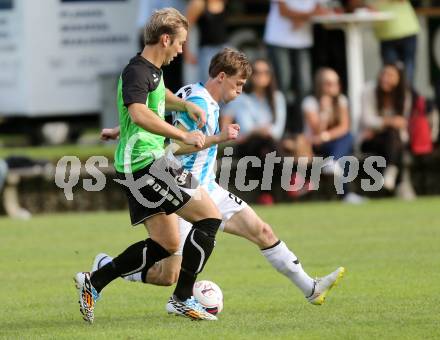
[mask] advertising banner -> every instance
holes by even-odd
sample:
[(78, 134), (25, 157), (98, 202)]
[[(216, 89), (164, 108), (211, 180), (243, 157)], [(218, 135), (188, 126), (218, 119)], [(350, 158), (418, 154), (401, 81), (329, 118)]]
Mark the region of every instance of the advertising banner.
[(37, 116), (60, 115), (80, 113), (99, 112), (101, 103), (100, 76), (104, 74), (118, 74), (131, 57), (136, 53), (138, 41), (136, 22), (139, 0), (0, 0), (0, 116), (12, 116), (16, 115)]

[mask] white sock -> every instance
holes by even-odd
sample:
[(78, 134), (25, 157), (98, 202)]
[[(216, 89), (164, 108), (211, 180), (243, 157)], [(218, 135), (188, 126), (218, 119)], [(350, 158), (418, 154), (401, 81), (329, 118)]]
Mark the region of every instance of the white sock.
[(142, 282), (142, 276), (141, 278), (142, 273), (140, 272), (136, 272), (138, 273), (131, 274), (127, 276), (123, 277), (123, 279), (134, 282)]
[(292, 281), (303, 293), (306, 297), (311, 295), (314, 287), (314, 281), (303, 269), (297, 257), (289, 250), (284, 242), (278, 241), (276, 245), (271, 248), (262, 250), (262, 253), (274, 268)]
[[(138, 273), (131, 274), (127, 276), (126, 276), (122, 278), (129, 281), (138, 282), (142, 282), (141, 273), (142, 272), (138, 272)], [(99, 267), (100, 268), (111, 262), (113, 259), (112, 257), (108, 256), (104, 258), (100, 261)]]
[(98, 268), (99, 269), (111, 262), (113, 259), (112, 257), (108, 256), (106, 256), (101, 259), (99, 263)]

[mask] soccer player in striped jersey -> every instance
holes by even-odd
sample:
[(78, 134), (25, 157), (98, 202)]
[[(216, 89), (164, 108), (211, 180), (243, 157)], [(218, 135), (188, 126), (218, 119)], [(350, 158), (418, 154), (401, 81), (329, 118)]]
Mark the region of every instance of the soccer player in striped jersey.
[[(191, 173), (208, 192), (220, 211), (222, 218), (220, 229), (227, 233), (243, 237), (257, 245), (261, 253), (276, 270), (288, 278), (299, 289), (309, 302), (315, 305), (322, 305), (328, 293), (344, 274), (345, 270), (342, 266), (326, 276), (315, 279), (311, 278), (304, 270), (296, 255), (289, 249), (285, 243), (277, 238), (270, 225), (263, 221), (247, 203), (218, 185), (215, 181), (215, 164), (217, 153), (217, 144), (237, 138), (239, 130), (238, 124), (231, 124), (227, 126), (220, 132), (219, 127), (219, 103), (227, 103), (241, 93), (245, 80), (239, 77), (238, 66), (235, 61), (240, 52), (226, 48), (220, 52), (212, 59), (209, 70), (209, 78), (205, 85), (200, 83), (184, 86), (176, 95), (201, 107), (206, 112), (206, 125), (200, 130), (206, 135), (205, 144), (202, 150), (176, 141), (180, 148), (176, 153), (180, 159), (183, 167)], [(162, 260), (151, 267), (145, 278), (144, 282), (159, 285), (171, 285), (178, 281), (183, 245), (183, 240), (191, 236), (191, 224), (179, 217), (179, 226), (181, 238), (181, 245), (179, 251), (172, 256)], [(173, 112), (173, 125), (184, 131), (194, 131), (198, 130), (196, 123), (190, 118), (186, 112)], [(96, 256), (93, 267), (98, 267), (112, 260), (109, 255), (101, 253)], [(102, 137), (113, 138), (117, 137), (117, 131), (105, 129)], [(141, 275), (135, 274), (125, 278), (132, 281), (142, 281)]]

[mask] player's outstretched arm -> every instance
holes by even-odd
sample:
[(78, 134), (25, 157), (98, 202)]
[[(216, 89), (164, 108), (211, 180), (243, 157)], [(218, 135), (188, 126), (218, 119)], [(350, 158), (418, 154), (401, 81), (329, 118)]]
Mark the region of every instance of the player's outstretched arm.
[(205, 136), (199, 131), (195, 131), (189, 132), (178, 129), (161, 119), (152, 111), (145, 106), (145, 104), (133, 103), (128, 106), (128, 110), (133, 123), (152, 133), (166, 137), (171, 139), (180, 141), (185, 144), (193, 145), (199, 149), (205, 144)]
[[(185, 145), (178, 141), (172, 141), (177, 144), (179, 148), (173, 153), (176, 155), (180, 155), (192, 153), (208, 148), (213, 145), (237, 139), (240, 128), (238, 124), (229, 124), (223, 128), (220, 134), (215, 135), (211, 136), (206, 136), (204, 146), (201, 148), (197, 148), (193, 146), (189, 145)], [(183, 125), (179, 124), (176, 126), (183, 131), (188, 131)]]
[(118, 139), (120, 133), (120, 129), (119, 126), (117, 126), (113, 128), (105, 128), (101, 130), (100, 138), (104, 141), (110, 140), (114, 140)]
[(206, 115), (204, 110), (197, 105), (189, 101), (186, 101), (175, 95), (171, 91), (167, 89), (166, 92), (166, 111), (176, 111), (187, 112), (190, 118), (197, 123), (198, 128), (202, 128), (206, 123)]

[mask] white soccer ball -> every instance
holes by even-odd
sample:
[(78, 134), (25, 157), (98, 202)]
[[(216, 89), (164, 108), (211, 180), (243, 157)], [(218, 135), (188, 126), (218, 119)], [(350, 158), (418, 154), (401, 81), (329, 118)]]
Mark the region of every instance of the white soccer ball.
[(198, 301), (206, 310), (208, 312), (214, 315), (220, 313), (223, 309), (223, 293), (218, 285), (211, 281), (206, 280), (202, 280), (195, 283), (193, 287), (193, 295)]

